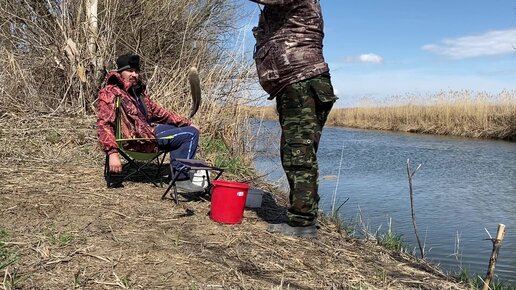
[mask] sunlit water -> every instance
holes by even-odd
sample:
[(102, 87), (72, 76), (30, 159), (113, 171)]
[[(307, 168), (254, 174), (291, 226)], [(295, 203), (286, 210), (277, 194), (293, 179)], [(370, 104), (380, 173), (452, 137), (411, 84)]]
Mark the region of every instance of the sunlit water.
[[(332, 196), (336, 189), (337, 206), (349, 198), (339, 211), (345, 220), (357, 222), (359, 214), (363, 219), (362, 225), (368, 227), (371, 232), (385, 232), (391, 219), (393, 231), (398, 234), (414, 249), (418, 249), (412, 225), (406, 163), (410, 158), (413, 171), (420, 163), (422, 165), (413, 178), (415, 212), (420, 237), (424, 242), (428, 258), (449, 271), (458, 271), (460, 265), (471, 273), (485, 274), (492, 248), (486, 228), (494, 238), (499, 223), (506, 224), (506, 234), (497, 260), (496, 274), (503, 280), (516, 284), (516, 143), (511, 142), (362, 130), (326, 127), (324, 131), (319, 150), (321, 208), (326, 212), (331, 211)], [(277, 122), (265, 121), (254, 125), (258, 137), (256, 167), (261, 173), (268, 173), (267, 177), (270, 182), (278, 182), (285, 188), (287, 184), (279, 161), (279, 127)]]

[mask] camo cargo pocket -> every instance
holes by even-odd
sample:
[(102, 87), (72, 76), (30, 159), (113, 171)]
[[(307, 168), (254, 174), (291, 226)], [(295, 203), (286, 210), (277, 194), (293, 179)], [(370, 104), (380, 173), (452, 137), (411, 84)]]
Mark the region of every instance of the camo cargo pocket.
[(287, 145), (284, 163), (287, 165), (299, 167), (310, 168), (313, 166), (313, 160), (314, 162), (312, 146), (310, 146), (313, 140), (307, 139), (297, 139), (291, 140), (287, 140)]
[(310, 80), (310, 85), (312, 89), (315, 93), (320, 101), (324, 103), (331, 102), (333, 103), (339, 98), (335, 96), (333, 88), (331, 84), (330, 78), (327, 76), (319, 76)]

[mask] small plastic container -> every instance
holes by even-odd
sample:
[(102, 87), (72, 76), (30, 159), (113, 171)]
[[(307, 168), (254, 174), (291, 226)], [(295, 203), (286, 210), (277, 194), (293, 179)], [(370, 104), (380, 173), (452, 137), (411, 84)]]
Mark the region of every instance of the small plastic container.
[(201, 187), (206, 188), (208, 185), (207, 171), (205, 170), (196, 170), (191, 175), (191, 179), (192, 183)]
[(262, 201), (264, 192), (259, 189), (253, 188), (248, 191), (248, 192), (246, 200), (245, 207), (250, 208), (260, 208), (262, 205)]

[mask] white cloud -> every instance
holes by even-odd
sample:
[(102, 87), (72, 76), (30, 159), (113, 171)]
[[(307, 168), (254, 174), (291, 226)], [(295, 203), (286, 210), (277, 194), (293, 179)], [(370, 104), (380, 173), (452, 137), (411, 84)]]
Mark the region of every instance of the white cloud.
[(427, 51), (453, 59), (460, 59), (487, 56), (501, 55), (515, 52), (514, 48), (516, 45), (516, 28), (513, 29), (490, 31), (480, 35), (467, 36), (450, 39), (444, 39), (438, 44), (429, 44), (422, 46), (422, 49)]
[(369, 54), (362, 54), (358, 56), (351, 56), (346, 58), (346, 62), (349, 63), (371, 63), (378, 64), (383, 62), (383, 58), (380, 56), (376, 54), (372, 53), (367, 53)]

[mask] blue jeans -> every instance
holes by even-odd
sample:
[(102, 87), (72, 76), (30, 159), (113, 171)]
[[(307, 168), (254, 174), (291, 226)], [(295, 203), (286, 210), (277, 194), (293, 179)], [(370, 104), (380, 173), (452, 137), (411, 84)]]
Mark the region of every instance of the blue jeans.
[[(199, 131), (195, 128), (190, 126), (182, 127), (177, 127), (172, 125), (160, 124), (155, 127), (155, 136), (157, 139), (158, 145), (161, 150), (169, 151), (170, 155), (170, 161), (171, 173), (173, 174), (181, 169), (181, 165), (175, 160), (176, 158), (183, 159), (193, 159), (197, 150), (199, 138)], [(178, 180), (184, 180), (189, 178), (185, 174), (178, 176)], [(170, 139), (162, 139), (168, 137)]]

